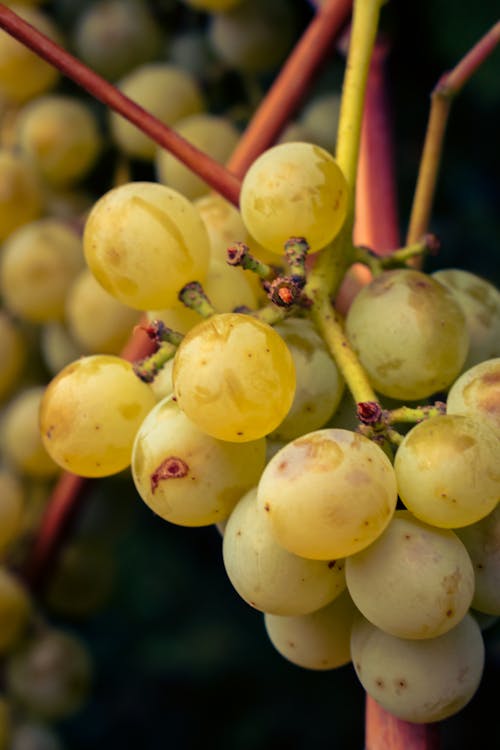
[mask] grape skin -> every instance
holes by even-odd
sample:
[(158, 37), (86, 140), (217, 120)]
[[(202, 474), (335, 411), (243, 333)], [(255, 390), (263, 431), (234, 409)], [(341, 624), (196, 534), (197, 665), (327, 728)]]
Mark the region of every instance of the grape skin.
[(471, 558), (474, 567), (475, 577), (475, 584), (474, 595), (471, 606), (482, 613), (493, 615), (500, 615), (500, 506), (498, 505), (491, 513), (476, 523), (457, 530), (457, 534), (465, 546)]
[(12, 152), (6, 149), (0, 149), (0, 242), (5, 241), (14, 230), (31, 221), (38, 219), (43, 212), (44, 200), (42, 185), (34, 168), (24, 156)]
[(495, 358), (477, 364), (460, 375), (450, 388), (447, 399), (447, 413), (451, 415), (456, 414), (474, 416), (480, 419), (490, 426), (499, 437), (500, 435), (500, 358)]

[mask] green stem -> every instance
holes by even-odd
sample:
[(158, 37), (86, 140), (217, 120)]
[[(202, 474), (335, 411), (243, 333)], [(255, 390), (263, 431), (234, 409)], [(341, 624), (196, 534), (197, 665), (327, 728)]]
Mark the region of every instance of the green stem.
[(145, 358), (134, 363), (133, 368), (136, 375), (143, 381), (147, 383), (153, 382), (156, 376), (167, 362), (174, 357), (177, 350), (177, 346), (168, 342), (162, 342), (156, 352)]
[(441, 416), (446, 413), (446, 406), (444, 402), (438, 402), (431, 405), (418, 407), (413, 407), (403, 406), (393, 410), (388, 411), (385, 415), (385, 420), (386, 424), (403, 423), (417, 423), (429, 418), (437, 416)]
[(215, 314), (216, 311), (205, 293), (201, 284), (195, 281), (189, 283), (182, 288), (178, 295), (179, 300), (187, 307), (199, 314), (202, 318), (207, 318)]

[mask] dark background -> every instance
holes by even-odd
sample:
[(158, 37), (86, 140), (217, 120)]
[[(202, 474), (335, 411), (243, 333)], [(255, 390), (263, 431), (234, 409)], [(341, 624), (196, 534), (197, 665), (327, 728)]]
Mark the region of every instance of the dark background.
[[(224, 572), (221, 556), (221, 538), (215, 529), (182, 529), (159, 520), (139, 500), (130, 481), (122, 477), (95, 483), (90, 493), (93, 512), (104, 514), (103, 533), (109, 533), (117, 558), (116, 584), (106, 605), (86, 619), (71, 619), (46, 610), (53, 622), (80, 635), (89, 648), (95, 664), (94, 686), (88, 703), (75, 717), (60, 723), (58, 729), (67, 749), (199, 750), (212, 747), (224, 750), (333, 750), (361, 750), (363, 746), (364, 695), (350, 666), (332, 672), (315, 673), (293, 666), (276, 653), (266, 637), (261, 616), (237, 597)], [(496, 52), (465, 88), (452, 107), (431, 229), (441, 238), (441, 253), (426, 264), (428, 269), (457, 266), (479, 273), (500, 285), (499, 242), (499, 115), (500, 52)], [(423, 0), (414, 3), (393, 0), (383, 8), (382, 27), (393, 43), (389, 72), (396, 149), (397, 179), (402, 235), (406, 228), (432, 89), (442, 72), (451, 67), (498, 18), (497, 0)], [(474, 748), (488, 736), (488, 747), (500, 747), (500, 730), (496, 716), (500, 658), (500, 629), (486, 631), (487, 663), (483, 684), (470, 704), (457, 716), (442, 723), (443, 750)], [(241, 81), (236, 72), (227, 71), (220, 81), (208, 83), (214, 109), (221, 111), (243, 95)], [(202, 14), (189, 14), (180, 2), (151, 3), (161, 23), (202, 28), (207, 21)], [(341, 83), (343, 61), (333, 53), (310, 95)], [(45, 7), (68, 28), (75, 24), (84, 3), (60, 0)], [(113, 155), (110, 151), (88, 182), (97, 193), (106, 190)], [(310, 20), (312, 10), (306, 1), (295, 0), (301, 28)], [(148, 167), (136, 163), (133, 175), (148, 176)], [(261, 86), (268, 86), (274, 74), (262, 77)], [(77, 90), (67, 81), (61, 89)]]

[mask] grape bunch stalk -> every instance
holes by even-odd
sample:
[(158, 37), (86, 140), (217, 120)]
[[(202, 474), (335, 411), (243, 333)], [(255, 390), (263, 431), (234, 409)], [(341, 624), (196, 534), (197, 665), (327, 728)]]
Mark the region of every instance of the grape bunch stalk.
[[(203, 114), (203, 96), (185, 75), (149, 62), (114, 87), (0, 6), (0, 24), (115, 110), (109, 126), (126, 158), (156, 159), (157, 180), (132, 179), (126, 165), (112, 186), (87, 206), (82, 227), (82, 257), (72, 243), (76, 234), (39, 216), (36, 188), (20, 208), (26, 215), (0, 210), (5, 247), (0, 273), (3, 297), (12, 312), (38, 324), (67, 316), (87, 348), (55, 368), (49, 384), (32, 398), (39, 416), (40, 472), (64, 471), (35, 543), (30, 569), (53, 551), (51, 546), (85, 479), (128, 474), (139, 496), (160, 519), (184, 527), (216, 526), (221, 536), (221, 562), (238, 596), (261, 613), (270, 642), (285, 659), (307, 670), (331, 670), (351, 663), (368, 697), (367, 739), (379, 720), (392, 722), (401, 747), (413, 737), (422, 749), (436, 747), (432, 725), (459, 712), (477, 692), (485, 666), (484, 623), (499, 617), (500, 383), (500, 291), (486, 279), (460, 269), (422, 270), (426, 255), (438, 252), (439, 240), (428, 232), (445, 124), (451, 100), (499, 42), (500, 27), (497, 23), (436, 87), (405, 245), (381, 254), (384, 217), (367, 242), (359, 242), (366, 149), (362, 126), (370, 69), (376, 62), (381, 0), (354, 0), (336, 142), (331, 149), (305, 137), (274, 142), (294, 102), (280, 109), (272, 99), (286, 95), (288, 76), (307, 60), (311, 71), (349, 10), (349, 4), (328, 0), (317, 11), (306, 46), (297, 45), (239, 143), (232, 126)], [(90, 119), (68, 107), (68, 115), (83, 119), (75, 160), (41, 161), (41, 169), (54, 190), (91, 166), (102, 146)], [(224, 24), (257, 23), (246, 2), (184, 1), (201, 13), (213, 13), (212, 37), (231, 61), (236, 49), (222, 44)], [(49, 292), (21, 285), (24, 259), (36, 228), (36, 254), (54, 252)], [(103, 295), (119, 323), (85, 326), (79, 313), (88, 295)], [(36, 98), (20, 116), (20, 143), (36, 143), (29, 135), (38, 115)], [(176, 113), (159, 108), (152, 117), (133, 98), (154, 110), (161, 87), (173, 86)], [(65, 301), (65, 276), (79, 283), (80, 303)], [(88, 664), (77, 654), (74, 682), (88, 684)], [(16, 629), (24, 627), (29, 605), (15, 590), (21, 601)], [(269, 105), (283, 120), (261, 126)], [(313, 61), (310, 38), (322, 31)], [(135, 330), (124, 350), (122, 330)], [(219, 147), (211, 152), (212, 127)]]

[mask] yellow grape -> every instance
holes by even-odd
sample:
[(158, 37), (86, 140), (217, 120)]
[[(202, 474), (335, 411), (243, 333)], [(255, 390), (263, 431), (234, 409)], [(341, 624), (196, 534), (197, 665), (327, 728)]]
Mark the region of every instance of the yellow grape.
[(17, 228), (40, 217), (43, 211), (44, 201), (42, 186), (34, 168), (25, 157), (5, 149), (0, 149), (0, 242), (2, 242)]
[(50, 456), (63, 468), (78, 475), (90, 477), (106, 476), (117, 473), (129, 466), (135, 434), (146, 415), (155, 404), (155, 398), (149, 387), (136, 376), (131, 363), (112, 355), (91, 355), (80, 359), (64, 368), (48, 385), (43, 397), (40, 410), (40, 429), (43, 442)]
[(294, 364), (289, 350), (281, 337), (268, 325), (248, 315), (233, 313), (215, 315), (199, 324), (188, 333), (177, 350), (173, 371), (174, 392), (180, 407), (200, 429), (221, 440), (244, 442), (262, 437), (274, 430), (287, 414), (293, 399), (296, 381)]
[(152, 510), (165, 520), (184, 526), (204, 526), (226, 519), (242, 495), (257, 483), (265, 462), (265, 439), (261, 439), (244, 443), (232, 443), (215, 439), (199, 429), (180, 409), (171, 397), (167, 397), (150, 412), (142, 424), (135, 439), (132, 460), (132, 471), (135, 485), (141, 497)]
[(347, 557), (367, 547), (384, 531), (393, 516), (397, 499), (396, 479), (392, 465), (383, 451), (374, 443), (360, 434), (341, 429), (322, 429), (297, 438), (276, 453), (266, 466), (258, 486), (258, 502), (262, 513), (266, 516), (278, 543), (295, 554), (312, 559), (326, 560)]
[(203, 282), (209, 264), (209, 242), (205, 228), (194, 206), (183, 196), (166, 186), (150, 182), (132, 182), (110, 190), (99, 199), (88, 216), (84, 232), (84, 251), (87, 264), (97, 280), (107, 291), (124, 304), (140, 310), (166, 307), (176, 302), (178, 293), (185, 284), (195, 280)]
[(26, 360), (27, 349), (24, 338), (16, 324), (4, 310), (0, 309), (0, 401), (6, 398), (14, 388), (20, 375)]
[(73, 341), (66, 326), (61, 322), (55, 321), (41, 326), (40, 333), (40, 349), (44, 364), (52, 376), (57, 375), (59, 371), (83, 354), (80, 347)]
[(479, 363), (462, 373), (449, 390), (447, 400), (447, 413), (474, 416), (487, 423), (500, 437), (500, 358), (493, 358)]
[(494, 510), (478, 522), (456, 530), (456, 532), (466, 548), (474, 566), (475, 580), (474, 595), (471, 606), (480, 613), (498, 616), (500, 612), (500, 505), (497, 505)]
[(243, 180), (240, 201), (241, 215), (248, 231), (263, 247), (282, 255), (285, 242), (293, 236), (306, 238), (312, 253), (322, 249), (338, 234), (345, 220), (347, 209), (348, 187), (344, 176), (333, 156), (318, 146), (309, 143), (291, 142), (272, 147), (259, 156), (247, 171)]

